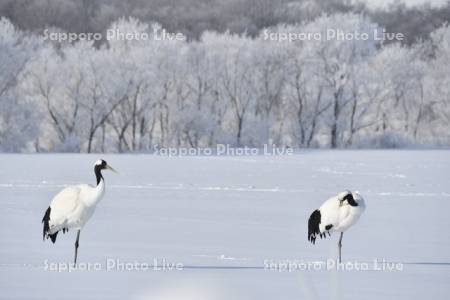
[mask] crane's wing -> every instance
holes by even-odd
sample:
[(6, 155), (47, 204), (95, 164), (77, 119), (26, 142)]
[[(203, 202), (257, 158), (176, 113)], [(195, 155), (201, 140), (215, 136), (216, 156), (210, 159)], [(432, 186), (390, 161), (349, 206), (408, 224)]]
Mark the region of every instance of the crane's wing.
[(79, 186), (70, 186), (62, 190), (53, 198), (49, 207), (46, 212), (42, 221), (44, 223), (43, 234), (43, 238), (50, 237), (53, 243), (55, 242), (57, 233), (59, 230), (64, 229), (67, 224), (67, 220), (70, 215), (75, 211), (80, 204), (79, 200), (80, 190), (81, 190)]
[(320, 209), (322, 216), (322, 222), (320, 225), (320, 232), (323, 233), (332, 229), (336, 229), (340, 227), (343, 220), (347, 218), (350, 212), (349, 205), (342, 205), (338, 197), (333, 197), (324, 202)]
[(331, 197), (320, 206), (320, 210), (322, 214), (322, 219), (320, 231), (323, 232), (325, 228), (326, 225), (336, 225), (339, 221), (340, 215), (340, 202), (338, 198), (336, 197)]
[(321, 238), (326, 237), (326, 233), (330, 234), (330, 231), (336, 228), (340, 223), (342, 219), (347, 217), (348, 213), (348, 208), (340, 205), (339, 197), (335, 196), (330, 198), (321, 205), (319, 209), (314, 211), (311, 215), (308, 221), (308, 240), (314, 244), (318, 235)]

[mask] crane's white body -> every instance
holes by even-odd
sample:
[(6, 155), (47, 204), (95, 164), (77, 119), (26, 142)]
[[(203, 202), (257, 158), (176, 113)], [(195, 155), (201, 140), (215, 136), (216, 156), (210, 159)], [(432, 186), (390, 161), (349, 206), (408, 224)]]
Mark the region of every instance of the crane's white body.
[(356, 223), (366, 208), (364, 200), (358, 192), (351, 193), (350, 191), (345, 191), (329, 199), (322, 204), (319, 209), (315, 210), (311, 215), (308, 221), (308, 239), (313, 245), (318, 237), (323, 238), (327, 236), (327, 234), (331, 235), (331, 231), (340, 232), (340, 237), (338, 245), (339, 249), (339, 262), (341, 262), (341, 253), (343, 233)]
[[(342, 198), (341, 194), (336, 196), (332, 197), (326, 201), (320, 206), (319, 210), (321, 214), (321, 222), (319, 226), (320, 232), (324, 233), (328, 231), (344, 232), (357, 222), (365, 209), (365, 203), (362, 197), (358, 192), (352, 193), (353, 197), (358, 204), (358, 206), (352, 206), (347, 203), (341, 203), (340, 201)], [(326, 230), (325, 227), (328, 225), (333, 225), (330, 230)]]
[(96, 186), (85, 184), (76, 185), (67, 187), (60, 191), (52, 200), (42, 219), (43, 227), (43, 239), (50, 238), (54, 244), (60, 230), (64, 233), (70, 228), (75, 228), (77, 231), (77, 236), (75, 244), (75, 255), (74, 262), (76, 265), (79, 243), (79, 239), (81, 230), (94, 213), (97, 205), (103, 197), (105, 192), (105, 183), (101, 171), (107, 169), (116, 171), (103, 160), (98, 160), (94, 166), (94, 172), (96, 176), (97, 184)]
[(65, 228), (67, 229), (72, 228), (80, 230), (92, 216), (94, 214), (96, 206), (103, 197), (105, 190), (105, 184), (102, 178), (96, 187), (87, 184), (83, 184), (67, 187), (60, 191), (52, 200), (50, 205), (51, 211), (49, 223), (49, 234), (53, 234)]

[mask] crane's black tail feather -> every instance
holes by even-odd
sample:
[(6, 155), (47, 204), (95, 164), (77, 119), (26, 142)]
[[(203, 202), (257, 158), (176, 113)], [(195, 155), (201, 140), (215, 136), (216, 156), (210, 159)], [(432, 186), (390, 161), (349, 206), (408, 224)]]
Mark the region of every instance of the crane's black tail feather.
[(48, 207), (42, 220), (43, 226), (43, 239), (44, 241), (47, 233), (48, 233), (49, 229), (49, 225), (51, 209), (52, 208)]
[(51, 239), (52, 242), (55, 243), (58, 232), (56, 232), (53, 234), (49, 234), (49, 230), (50, 228), (49, 223), (50, 219), (51, 207), (48, 207), (42, 220), (43, 226), (43, 239), (44, 241), (46, 237)]
[(54, 243), (55, 243), (58, 232), (53, 233), (55, 234), (49, 234), (48, 237), (50, 237), (50, 238), (53, 244)]
[(321, 214), (319, 210), (315, 210), (311, 215), (308, 221), (308, 240), (313, 244), (315, 244), (316, 238), (318, 234), (322, 239), (322, 235), (320, 232), (319, 226), (321, 222)]

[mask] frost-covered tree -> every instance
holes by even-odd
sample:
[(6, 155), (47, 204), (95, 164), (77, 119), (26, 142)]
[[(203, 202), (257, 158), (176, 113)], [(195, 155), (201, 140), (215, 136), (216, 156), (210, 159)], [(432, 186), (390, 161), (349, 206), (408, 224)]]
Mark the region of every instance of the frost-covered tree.
[(226, 101), (228, 116), (230, 118), (228, 123), (223, 125), (234, 131), (235, 139), (234, 144), (241, 146), (244, 139), (244, 132), (247, 119), (254, 109), (256, 100), (253, 94), (254, 66), (252, 63), (252, 51), (253, 41), (249, 38), (245, 36), (240, 36), (228, 33), (220, 34), (208, 32), (204, 35), (202, 40), (213, 53), (219, 58), (216, 62), (217, 77), (218, 83), (218, 92), (221, 97), (221, 101)]
[[(323, 16), (305, 26), (304, 32), (321, 32), (321, 39), (313, 39), (303, 44), (306, 52), (306, 59), (315, 65), (315, 70), (322, 79), (324, 83), (324, 91), (331, 104), (328, 124), (330, 128), (330, 146), (333, 148), (344, 145), (338, 141), (344, 141), (344, 134), (349, 122), (347, 111), (348, 104), (352, 101), (355, 85), (351, 83), (358, 76), (357, 71), (368, 58), (375, 53), (377, 43), (374, 38), (374, 31), (378, 27), (361, 15), (349, 14), (338, 14), (331, 16)], [(367, 33), (367, 38), (358, 38), (356, 33)]]
[(450, 44), (450, 26), (446, 25), (432, 33), (432, 39), (431, 44), (433, 48), (433, 54), (434, 58), (429, 65), (428, 73), (429, 75), (427, 79), (428, 80), (429, 92), (427, 96), (430, 100), (430, 106), (432, 106), (432, 111), (437, 117), (430, 125), (430, 129), (434, 136), (436, 136), (439, 143), (446, 144), (450, 137), (450, 133), (449, 129), (450, 125)]
[[(120, 152), (152, 150), (156, 147), (213, 147), (219, 143), (260, 147), (267, 143), (293, 147), (395, 147), (413, 144), (450, 145), (450, 80), (449, 75), (450, 47), (449, 26), (444, 26), (432, 33), (430, 41), (418, 42), (409, 46), (394, 42), (385, 45), (374, 39), (373, 32), (378, 26), (362, 15), (352, 14), (321, 15), (308, 23), (293, 25), (278, 25), (267, 30), (277, 33), (319, 32), (323, 38), (292, 42), (266, 41), (264, 31), (254, 37), (244, 34), (208, 31), (198, 40), (183, 41), (159, 40), (154, 31), (161, 33), (163, 28), (156, 23), (148, 24), (132, 18), (120, 18), (108, 27), (119, 33), (147, 34), (147, 39), (112, 39), (102, 44), (91, 41), (80, 41), (61, 43), (39, 41), (36, 35), (19, 31), (6, 18), (0, 21), (0, 151), (23, 151)], [(355, 35), (365, 32), (364, 39)], [(339, 36), (329, 36), (330, 30)], [(62, 31), (53, 27), (54, 32)]]
[(1, 18), (0, 21), (0, 151), (13, 152), (31, 150), (36, 146), (39, 123), (37, 118), (36, 105), (35, 101), (28, 101), (23, 96), (17, 86), (22, 79), (21, 74), (27, 64), (34, 58), (34, 54), (39, 51), (41, 44), (37, 38), (33, 36), (29, 36), (19, 30), (5, 18)]

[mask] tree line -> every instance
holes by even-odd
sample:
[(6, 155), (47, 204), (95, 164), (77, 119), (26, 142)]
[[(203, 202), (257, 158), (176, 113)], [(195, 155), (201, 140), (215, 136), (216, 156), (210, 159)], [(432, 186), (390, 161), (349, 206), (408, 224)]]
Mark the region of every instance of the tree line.
[(387, 7), (370, 7), (363, 1), (335, 0), (168, 0), (56, 0), (37, 1), (33, 0), (1, 0), (0, 5), (0, 15), (8, 18), (21, 29), (39, 32), (48, 27), (56, 27), (69, 32), (105, 32), (111, 23), (121, 17), (135, 17), (146, 23), (157, 22), (170, 31), (183, 33), (190, 39), (199, 39), (204, 31), (213, 30), (219, 32), (246, 33), (253, 37), (257, 36), (262, 29), (282, 23), (291, 24), (297, 24), (311, 21), (322, 14), (347, 13), (365, 14), (378, 24), (391, 32), (404, 32), (408, 38), (403, 42), (411, 44), (420, 39), (427, 39), (430, 33), (443, 23), (450, 21), (450, 0), (445, 4), (438, 6), (427, 4), (408, 6), (403, 1), (394, 1)]
[[(329, 27), (352, 33), (356, 29), (370, 34), (366, 40), (300, 40), (288, 42), (267, 39), (265, 30), (254, 36), (227, 32), (205, 31), (198, 40), (176, 41), (148, 39), (144, 41), (130, 40), (110, 40), (99, 46), (93, 41), (80, 41), (72, 43), (58, 43), (43, 40), (39, 35), (20, 30), (4, 17), (0, 22), (0, 150), (4, 152), (44, 152), (59, 151), (82, 152), (117, 152), (150, 151), (156, 147), (213, 147), (219, 143), (240, 146), (261, 147), (267, 143), (295, 148), (318, 147), (402, 147), (414, 145), (448, 146), (450, 141), (450, 28), (445, 24), (431, 32), (429, 39), (409, 45), (399, 42), (383, 43), (374, 39), (373, 32), (381, 27), (362, 14), (339, 13), (331, 15), (323, 15), (307, 23), (293, 25), (281, 24), (264, 29), (276, 34), (306, 32), (322, 32)], [(109, 25), (111, 29), (127, 32), (145, 32), (150, 36), (162, 26), (156, 23), (148, 24), (133, 18), (122, 18)]]

